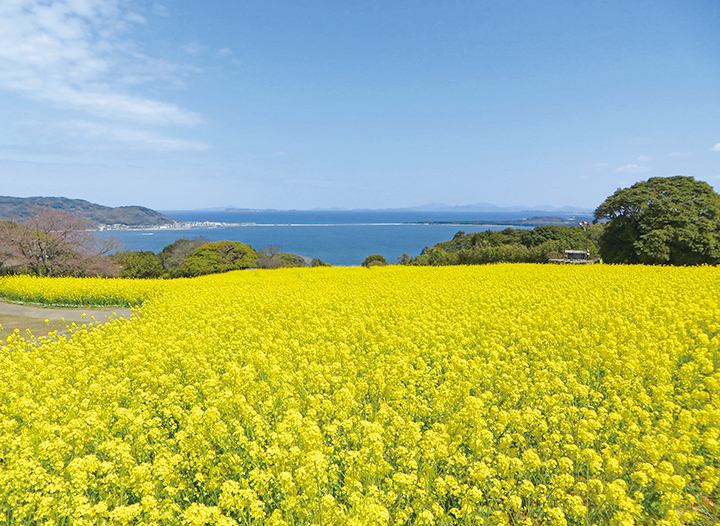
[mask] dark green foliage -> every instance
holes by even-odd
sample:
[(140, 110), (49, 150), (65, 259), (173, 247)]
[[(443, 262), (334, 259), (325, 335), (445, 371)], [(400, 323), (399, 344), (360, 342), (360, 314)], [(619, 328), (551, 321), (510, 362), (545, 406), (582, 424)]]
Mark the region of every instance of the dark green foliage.
[(307, 267), (309, 266), (306, 260), (301, 256), (295, 254), (285, 253), (277, 253), (270, 256), (260, 253), (258, 257), (258, 262), (257, 264), (258, 268), (271, 269), (301, 267)]
[(110, 257), (113, 262), (121, 267), (120, 274), (120, 278), (134, 278), (147, 279), (158, 278), (164, 275), (164, 270), (159, 257), (154, 253), (150, 251), (127, 251), (114, 254)]
[(318, 258), (313, 258), (311, 262), (311, 267), (329, 267), (333, 265), (324, 262)]
[(301, 267), (307, 267), (309, 266), (306, 260), (301, 256), (295, 254), (287, 253), (280, 253), (275, 255), (278, 257), (282, 263), (282, 268)]
[(387, 265), (387, 261), (386, 261), (385, 257), (379, 254), (373, 254), (366, 257), (361, 266), (368, 268), (372, 266), (383, 266)]
[(280, 252), (281, 248), (276, 245), (268, 245), (260, 251), (259, 250), (257, 264), (258, 268), (270, 269), (300, 267), (305, 267), (309, 266), (306, 260), (301, 256), (294, 254)]
[(251, 268), (257, 267), (258, 253), (250, 246), (239, 242), (225, 241), (220, 241), (203, 245), (194, 250), (185, 260), (180, 268), (182, 275), (190, 277), (207, 274), (224, 272), (232, 270)]
[[(190, 277), (239, 269), (252, 268), (274, 268), (309, 267), (307, 260), (299, 255), (279, 252), (280, 247), (269, 246), (258, 253), (250, 246), (239, 242), (223, 241), (210, 243), (205, 237), (191, 239), (180, 239), (167, 246), (157, 256), (151, 252), (124, 252), (113, 255), (112, 260), (122, 267), (121, 277), (136, 278), (152, 278), (163, 277), (167, 278)], [(321, 260), (316, 266), (326, 266)]]
[(209, 238), (203, 237), (197, 237), (191, 239), (183, 238), (178, 240), (167, 246), (158, 254), (162, 267), (169, 271), (168, 275), (179, 274), (179, 269), (190, 254), (197, 248), (210, 242)]
[(592, 258), (598, 257), (597, 239), (604, 225), (592, 225), (588, 228), (587, 239), (585, 230), (579, 226), (574, 227), (551, 225), (544, 225), (531, 230), (508, 228), (501, 231), (486, 231), (469, 234), (460, 231), (451, 240), (439, 243), (430, 248), (426, 247), (418, 257), (410, 258), (405, 255), (398, 261), (402, 264), (434, 266), (484, 264), (502, 262), (521, 262), (542, 263), (547, 262), (549, 258), (560, 257), (565, 250), (584, 250), (587, 243)]
[(595, 210), (595, 220), (607, 220), (607, 225), (599, 241), (601, 256), (605, 262), (684, 265), (713, 264), (720, 262), (720, 196), (706, 182), (696, 181), (693, 177), (676, 176), (665, 178), (656, 177), (624, 189), (619, 189)]

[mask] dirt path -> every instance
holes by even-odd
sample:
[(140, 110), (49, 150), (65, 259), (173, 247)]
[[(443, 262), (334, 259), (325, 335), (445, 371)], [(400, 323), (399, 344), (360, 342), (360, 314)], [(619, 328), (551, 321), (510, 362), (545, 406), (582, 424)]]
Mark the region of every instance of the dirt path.
[(131, 316), (131, 309), (127, 308), (48, 308), (13, 304), (0, 302), (0, 343), (17, 328), (24, 335), (27, 328), (36, 336), (43, 336), (55, 330), (60, 334), (67, 332), (67, 325), (72, 322), (81, 323), (91, 323), (93, 315), (96, 322), (105, 322), (111, 317), (122, 317), (129, 320)]
[[(97, 321), (105, 321), (115, 313), (117, 317), (123, 317), (130, 319), (131, 309), (127, 308), (48, 308), (4, 303), (0, 302), (0, 318), (4, 316), (19, 316), (40, 319), (60, 320), (63, 318), (69, 322), (73, 321), (77, 322), (86, 321), (90, 321), (93, 315)], [(82, 317), (84, 312), (85, 318)]]

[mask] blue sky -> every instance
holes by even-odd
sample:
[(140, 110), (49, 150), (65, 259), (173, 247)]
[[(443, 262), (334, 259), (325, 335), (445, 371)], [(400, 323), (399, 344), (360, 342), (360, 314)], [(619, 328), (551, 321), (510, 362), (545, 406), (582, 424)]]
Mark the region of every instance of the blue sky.
[(617, 189), (654, 176), (689, 175), (720, 188), (720, 1), (707, 1), (461, 0), (412, 1), (374, 0), (212, 0), (1, 0), (0, 19), (0, 195), (61, 195), (113, 206), (137, 204), (163, 210), (230, 206), (256, 208), (380, 208), (413, 206), (433, 202), (457, 205), (485, 202), (501, 206), (579, 206), (592, 209)]

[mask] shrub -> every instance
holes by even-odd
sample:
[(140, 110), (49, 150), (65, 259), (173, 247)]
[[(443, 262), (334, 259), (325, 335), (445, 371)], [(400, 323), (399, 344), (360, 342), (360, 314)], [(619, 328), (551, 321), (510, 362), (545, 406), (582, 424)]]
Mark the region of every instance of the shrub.
[(164, 248), (158, 255), (163, 268), (168, 269), (180, 268), (188, 256), (195, 250), (201, 246), (210, 243), (209, 239), (205, 237), (197, 237), (192, 239), (184, 238), (179, 239)]
[(120, 278), (139, 278), (143, 279), (150, 278), (157, 278), (163, 276), (164, 270), (159, 257), (151, 251), (126, 251), (111, 255), (110, 258), (114, 263), (120, 266)]
[(186, 259), (181, 268), (181, 274), (188, 277), (257, 267), (258, 254), (253, 248), (240, 242), (220, 241), (203, 245), (194, 250)]
[(383, 266), (387, 265), (387, 261), (386, 261), (385, 257), (379, 254), (373, 254), (366, 257), (361, 266), (368, 268), (372, 266)]
[(318, 258), (313, 258), (311, 262), (311, 267), (328, 267), (333, 265), (324, 262)]

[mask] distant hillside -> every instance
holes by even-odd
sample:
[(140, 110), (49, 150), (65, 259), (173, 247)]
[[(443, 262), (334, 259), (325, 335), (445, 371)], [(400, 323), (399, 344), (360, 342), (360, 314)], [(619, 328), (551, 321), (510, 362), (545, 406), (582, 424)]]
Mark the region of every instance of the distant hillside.
[(39, 207), (50, 208), (86, 218), (95, 225), (104, 224), (112, 225), (119, 224), (135, 227), (144, 226), (151, 226), (174, 223), (174, 220), (154, 210), (139, 206), (107, 207), (79, 199), (72, 199), (61, 197), (35, 197), (23, 198), (0, 196), (0, 220), (8, 220), (21, 221), (30, 217), (35, 209)]

